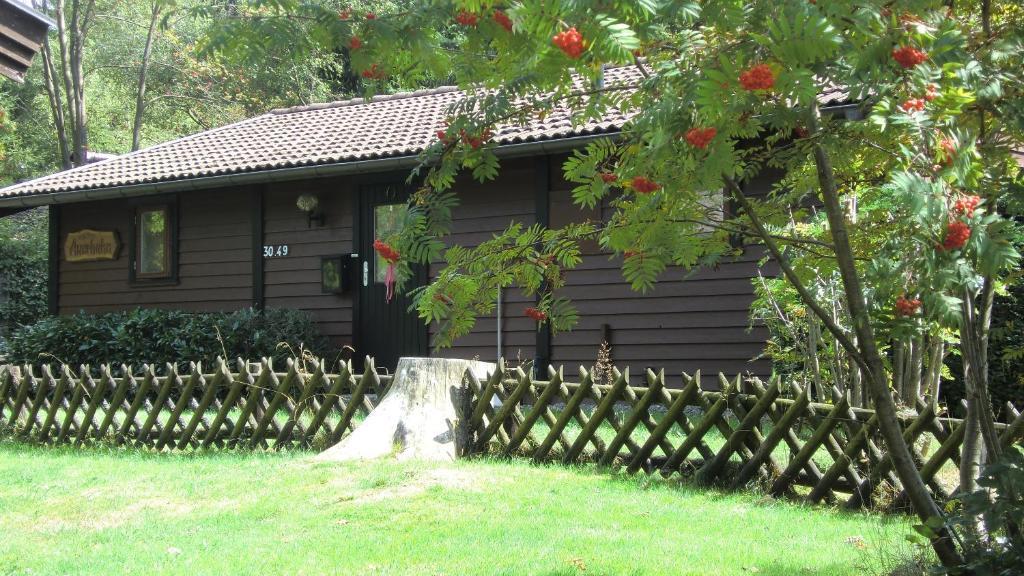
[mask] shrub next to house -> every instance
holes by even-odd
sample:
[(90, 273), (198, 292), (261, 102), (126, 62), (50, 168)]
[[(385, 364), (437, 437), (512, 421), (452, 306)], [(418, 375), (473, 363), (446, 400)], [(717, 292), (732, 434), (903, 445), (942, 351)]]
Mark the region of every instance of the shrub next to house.
[(4, 345), (2, 337), (18, 326), (34, 322), (47, 315), (47, 213), (44, 209), (29, 211), (0, 219), (0, 346)]
[(18, 363), (64, 362), (71, 365), (108, 363), (138, 366), (146, 362), (162, 366), (168, 362), (202, 361), (206, 365), (212, 365), (216, 357), (255, 359), (270, 356), (280, 361), (303, 348), (319, 356), (329, 357), (327, 342), (308, 313), (296, 310), (278, 309), (259, 310), (249, 309), (219, 313), (188, 313), (174, 310), (136, 309), (97, 315), (82, 313), (48, 318), (17, 330), (9, 339), (8, 361)]

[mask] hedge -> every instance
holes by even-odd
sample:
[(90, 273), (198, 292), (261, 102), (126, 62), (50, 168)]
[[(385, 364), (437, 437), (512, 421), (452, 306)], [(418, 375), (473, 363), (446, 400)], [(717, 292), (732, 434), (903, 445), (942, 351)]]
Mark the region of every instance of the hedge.
[(255, 359), (268, 356), (280, 361), (304, 349), (320, 357), (331, 358), (328, 344), (310, 315), (302, 311), (283, 309), (256, 310), (252, 308), (222, 313), (191, 313), (173, 310), (139, 309), (96, 315), (81, 312), (75, 315), (51, 317), (17, 330), (8, 338), (7, 361), (19, 363), (64, 362), (72, 365), (110, 363), (116, 366), (122, 363), (137, 367), (144, 363), (157, 364), (174, 363), (181, 367), (190, 361), (200, 361), (209, 366), (217, 357)]
[[(1018, 283), (1011, 287), (1007, 295), (996, 297), (993, 308), (989, 348), (989, 389), (996, 412), (1002, 411), (1006, 402), (1011, 402), (1019, 409), (1024, 409), (1024, 283)], [(954, 414), (960, 415), (959, 401), (964, 397), (964, 389), (962, 381), (962, 359), (958, 356), (951, 356), (947, 362), (956, 380), (945, 384), (945, 399), (953, 409)]]
[(29, 211), (0, 219), (0, 337), (22, 325), (31, 324), (47, 315), (47, 280), (48, 276), (47, 243), (47, 213), (44, 209)]

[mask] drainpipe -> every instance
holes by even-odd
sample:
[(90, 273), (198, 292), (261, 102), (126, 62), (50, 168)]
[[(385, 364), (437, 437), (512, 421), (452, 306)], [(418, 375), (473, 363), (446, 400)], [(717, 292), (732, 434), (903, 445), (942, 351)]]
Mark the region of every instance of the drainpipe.
[(501, 359), (503, 355), (503, 288), (499, 286), (497, 300), (497, 310), (496, 314), (497, 320), (497, 352), (496, 361)]

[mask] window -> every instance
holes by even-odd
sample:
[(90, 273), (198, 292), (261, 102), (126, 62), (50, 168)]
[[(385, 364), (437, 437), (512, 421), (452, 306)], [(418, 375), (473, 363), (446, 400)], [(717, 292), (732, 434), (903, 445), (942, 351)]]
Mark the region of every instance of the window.
[(704, 191), (699, 194), (700, 198), (698, 202), (702, 209), (700, 218), (709, 224), (699, 225), (700, 232), (710, 233), (714, 232), (717, 224), (721, 224), (725, 218), (726, 202), (723, 189), (709, 191)]
[(169, 205), (142, 206), (136, 209), (135, 224), (134, 263), (133, 271), (135, 279), (168, 279), (173, 277), (174, 259), (172, 238), (174, 229), (173, 213)]
[[(407, 208), (405, 203), (399, 204), (384, 204), (374, 207), (374, 239), (383, 239), (400, 232), (404, 226)], [(388, 264), (379, 254), (375, 253), (374, 282), (380, 284), (385, 284), (386, 272)]]

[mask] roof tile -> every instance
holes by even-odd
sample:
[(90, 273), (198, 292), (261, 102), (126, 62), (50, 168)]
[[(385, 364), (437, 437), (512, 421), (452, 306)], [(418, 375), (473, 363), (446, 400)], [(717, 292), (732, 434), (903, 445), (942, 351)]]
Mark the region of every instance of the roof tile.
[[(301, 166), (332, 164), (419, 154), (436, 140), (436, 131), (442, 128), (451, 106), (464, 97), (464, 93), (453, 86), (434, 89), (280, 109), (239, 122), (174, 140), (106, 160), (17, 184), (0, 190), (0, 200), (32, 195), (165, 182), (215, 175), (262, 171)], [(542, 119), (532, 118), (527, 124), (499, 126), (493, 139), (500, 145), (504, 145), (616, 131), (629, 119), (626, 115), (611, 109), (602, 121), (588, 121), (576, 125), (568, 107), (558, 107)], [(634, 67), (607, 69), (606, 81), (609, 85), (634, 82), (640, 77)], [(835, 95), (823, 95), (824, 99), (835, 100)]]

